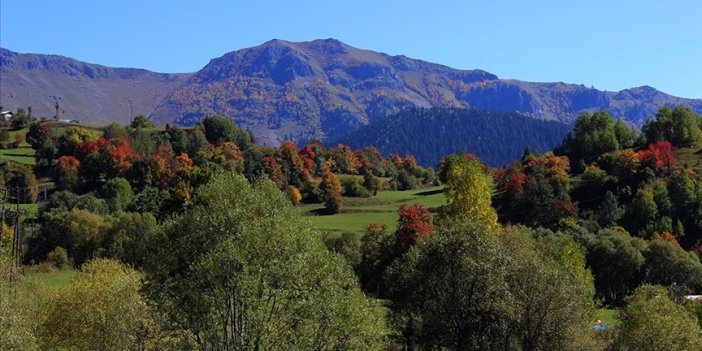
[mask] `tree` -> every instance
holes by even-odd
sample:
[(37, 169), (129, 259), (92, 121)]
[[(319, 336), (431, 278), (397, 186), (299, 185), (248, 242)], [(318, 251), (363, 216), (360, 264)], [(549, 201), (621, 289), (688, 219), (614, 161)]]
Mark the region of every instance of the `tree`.
[(51, 124), (46, 122), (44, 123), (35, 122), (30, 125), (26, 137), (27, 142), (31, 145), (33, 149), (37, 150), (43, 147), (49, 143), (54, 136), (54, 132)]
[(633, 295), (627, 298), (628, 306), (623, 310), (622, 317), (623, 323), (616, 342), (617, 349), (626, 350), (655, 351), (660, 350), (682, 351), (702, 349), (702, 339), (701, 332), (697, 319), (689, 310), (682, 305), (677, 303), (671, 298), (670, 293), (663, 287), (646, 285), (638, 288)]
[(344, 260), (325, 249), (319, 236), (274, 185), (266, 181), (260, 183), (254, 188), (241, 175), (217, 174), (209, 184), (199, 189), (190, 208), (163, 226), (161, 235), (154, 238), (152, 257), (146, 267), (146, 292), (171, 319), (191, 332), (200, 349), (260, 350), (282, 348), (290, 350), (378, 349), (384, 332), (380, 310), (359, 291), (350, 268)]
[(673, 109), (669, 107), (662, 107), (656, 115), (655, 120), (649, 119), (642, 128), (642, 135), (645, 143), (656, 143), (662, 141), (668, 141), (676, 146), (686, 146), (697, 141), (702, 140), (702, 131), (700, 131), (700, 123), (701, 117), (687, 107), (682, 106), (678, 106)]
[(324, 244), (329, 250), (338, 254), (345, 258), (349, 265), (355, 269), (359, 264), (361, 260), (361, 253), (360, 249), (361, 243), (361, 238), (358, 233), (350, 232), (344, 232), (338, 235), (336, 234), (330, 234), (324, 238)]
[(140, 128), (155, 128), (155, 126), (153, 122), (146, 117), (142, 115), (138, 115), (136, 116), (135, 116), (130, 125), (130, 127), (135, 129)]
[(110, 229), (103, 216), (82, 209), (74, 208), (72, 210), (56, 209), (43, 213), (41, 219), (40, 240), (30, 242), (28, 257), (42, 262), (50, 250), (58, 246), (65, 248), (75, 265), (79, 266), (93, 258), (103, 245), (103, 235)]
[(341, 209), (343, 205), (342, 192), (341, 184), (336, 176), (331, 171), (331, 169), (328, 165), (324, 174), (323, 173), (322, 181), (320, 187), (321, 191), (322, 191), (325, 208), (334, 213), (338, 213)]
[(106, 182), (102, 189), (102, 195), (106, 200), (112, 211), (121, 211), (126, 209), (132, 202), (134, 197), (134, 193), (128, 181), (123, 178), (112, 178)]
[(397, 240), (399, 244), (405, 247), (409, 247), (418, 244), (421, 239), (430, 236), (432, 229), (432, 214), (428, 209), (418, 204), (413, 205), (401, 204), (399, 210), (398, 228), (396, 232)]
[(5, 143), (9, 141), (10, 138), (9, 133), (7, 129), (3, 127), (0, 131), (0, 143), (4, 146)]
[(79, 349), (88, 350), (145, 349), (161, 337), (155, 324), (155, 315), (140, 292), (141, 276), (137, 271), (130, 269), (115, 261), (100, 259), (86, 264), (72, 283), (59, 289), (52, 300), (40, 329), (42, 344), (45, 349)]
[(620, 304), (625, 296), (631, 292), (643, 279), (643, 268), (645, 261), (643, 251), (647, 248), (644, 240), (609, 230), (602, 232), (588, 244), (587, 264), (591, 267), (594, 276), (597, 295), (602, 298), (609, 304)]
[(442, 215), (450, 217), (461, 217), (483, 225), (489, 228), (497, 228), (497, 215), (495, 210), (491, 206), (491, 195), (487, 178), (477, 160), (456, 155), (449, 156), (445, 192), (447, 199), (447, 204)]
[(652, 240), (648, 245), (647, 249), (643, 252), (645, 260), (646, 281), (652, 284), (668, 285), (675, 284), (685, 286), (693, 291), (697, 291), (702, 289), (702, 265), (697, 255), (691, 252), (689, 253), (685, 251), (678, 245), (666, 240)]
[[(124, 127), (119, 124), (115, 122), (110, 123), (110, 124), (103, 128), (103, 133), (102, 137), (106, 139), (110, 139), (115, 138), (121, 135), (125, 135), (128, 133), (127, 132)], [(140, 117), (144, 117), (142, 116), (137, 116)], [(134, 122), (131, 124), (134, 125)]]
[(236, 125), (233, 120), (217, 115), (213, 115), (213, 116), (202, 119), (198, 124), (204, 131), (207, 141), (213, 144), (217, 144), (221, 141), (230, 141), (236, 144), (240, 150), (245, 151), (251, 146), (252, 142), (249, 135), (246, 131), (239, 128)]
[(536, 242), (532, 239), (530, 230), (520, 227), (509, 227), (499, 237), (504, 251), (510, 253), (511, 266), (506, 277), (509, 288), (514, 300), (515, 314), (508, 332), (521, 347), (520, 350), (561, 350), (574, 349), (573, 345), (581, 341), (577, 339), (585, 336), (590, 330), (594, 311), (592, 278), (585, 265), (585, 258), (581, 248), (568, 237), (551, 235)]
[(400, 329), (406, 349), (413, 349), (415, 344), (422, 345), (428, 348), (448, 348), (456, 350), (499, 350), (506, 347), (505, 334), (509, 325), (507, 317), (513, 309), (511, 293), (506, 279), (508, 272), (509, 260), (501, 249), (494, 232), (479, 224), (459, 219), (446, 219), (437, 229), (435, 233), (392, 264), (385, 275), (385, 283), (388, 288), (393, 310), (398, 314), (401, 321)]
[(103, 234), (103, 245), (106, 256), (117, 259), (133, 267), (143, 267), (148, 257), (148, 243), (152, 240), (158, 229), (157, 223), (153, 214), (149, 213), (134, 213), (120, 212), (112, 215), (108, 220), (109, 227)]
[(9, 195), (14, 196), (16, 200), (22, 203), (32, 203), (36, 202), (38, 193), (38, 183), (33, 171), (30, 167), (22, 165), (15, 165), (10, 168), (8, 173), (6, 173), (5, 178), (6, 180), (5, 185), (12, 188)]
[(361, 245), (360, 249), (361, 257), (357, 273), (362, 287), (365, 291), (379, 297), (384, 297), (383, 275), (386, 269), (399, 254), (397, 251), (396, 237), (387, 231), (387, 225), (382, 223), (372, 223), (364, 226), (364, 233), (361, 239)]
[(61, 156), (58, 160), (53, 170), (53, 174), (56, 181), (56, 185), (59, 190), (73, 190), (80, 182), (79, 170), (80, 168), (80, 161), (72, 156)]
[(613, 151), (618, 150), (620, 147), (615, 129), (615, 124), (613, 119), (609, 113), (604, 111), (600, 111), (593, 114), (586, 113), (581, 115), (577, 118), (575, 127), (573, 131), (567, 135), (559, 152), (570, 157), (573, 165), (578, 165), (581, 160), (587, 163), (593, 161), (602, 154)]
[(607, 191), (604, 196), (604, 198), (597, 209), (597, 214), (596, 212), (598, 223), (603, 227), (610, 227), (616, 225), (619, 220), (623, 217), (625, 211), (624, 208), (620, 207), (617, 198), (611, 191)]
[(376, 193), (380, 190), (381, 186), (381, 180), (373, 175), (372, 172), (369, 171), (364, 173), (363, 178), (363, 184), (364, 188), (368, 190), (374, 196), (378, 194)]
[(642, 165), (649, 167), (655, 171), (663, 171), (670, 170), (677, 162), (675, 154), (676, 150), (669, 141), (660, 141), (654, 144), (649, 144), (647, 149), (641, 150), (637, 153), (641, 161)]
[(44, 311), (42, 307), (46, 304), (46, 297), (48, 293), (45, 289), (44, 285), (32, 279), (28, 279), (16, 269), (9, 256), (0, 250), (0, 331), (0, 350), (6, 350), (29, 351), (40, 350), (36, 332), (39, 322), (43, 319)]
[(625, 122), (620, 118), (618, 118), (614, 126), (614, 130), (620, 149), (627, 149), (633, 147), (634, 144), (638, 136), (636, 130), (632, 127), (627, 126)]
[[(190, 143), (187, 132), (178, 126), (175, 126), (166, 130), (167, 135), (172, 148), (175, 154), (188, 153), (190, 148)], [(192, 155), (196, 155), (195, 151)]]

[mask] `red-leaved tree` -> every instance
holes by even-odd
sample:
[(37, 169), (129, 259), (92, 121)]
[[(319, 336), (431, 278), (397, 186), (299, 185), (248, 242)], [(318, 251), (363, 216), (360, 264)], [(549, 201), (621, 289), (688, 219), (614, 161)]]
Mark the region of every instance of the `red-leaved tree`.
[(422, 237), (426, 237), (430, 235), (432, 231), (432, 214), (428, 209), (418, 204), (410, 205), (402, 204), (399, 209), (399, 213), (398, 228), (396, 232), (398, 242), (411, 245), (416, 245)]

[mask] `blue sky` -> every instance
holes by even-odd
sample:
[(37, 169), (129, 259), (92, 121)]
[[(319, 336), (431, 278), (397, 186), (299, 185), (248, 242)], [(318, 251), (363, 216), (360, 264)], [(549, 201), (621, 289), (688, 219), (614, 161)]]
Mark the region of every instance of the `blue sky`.
[(70, 56), (83, 61), (111, 66), (144, 68), (161, 72), (190, 72), (198, 70), (212, 59), (230, 51), (257, 45), (273, 38), (301, 41), (333, 37), (357, 47), (394, 54), (400, 54), (463, 69), (484, 69), (501, 77), (533, 81), (561, 81), (611, 90), (647, 85), (681, 97), (702, 98), (702, 1), (597, 0), (585, 1), (488, 1), (440, 1), (387, 0), (311, 1), (237, 1), (180, 1), (140, 0), (102, 1), (0, 0), (0, 46), (16, 51)]

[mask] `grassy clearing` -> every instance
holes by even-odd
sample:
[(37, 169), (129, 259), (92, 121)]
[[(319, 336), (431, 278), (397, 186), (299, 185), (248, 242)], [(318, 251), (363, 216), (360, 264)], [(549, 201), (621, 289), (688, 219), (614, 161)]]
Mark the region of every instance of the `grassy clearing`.
[(77, 271), (70, 269), (52, 270), (44, 271), (40, 269), (35, 268), (26, 273), (27, 277), (35, 279), (46, 287), (50, 289), (55, 289), (70, 283), (77, 274)]
[(698, 172), (702, 172), (702, 143), (697, 143), (689, 147), (681, 148), (677, 151), (676, 156), (680, 164), (686, 165), (694, 169)]
[(30, 165), (35, 165), (35, 150), (27, 146), (16, 149), (0, 149), (0, 160), (7, 160), (23, 164)]
[(331, 215), (325, 214), (323, 204), (308, 204), (300, 207), (302, 213), (307, 216), (317, 228), (327, 231), (342, 232), (346, 231), (361, 232), (364, 226), (374, 222), (385, 223), (391, 230), (395, 229), (398, 216), (397, 212), (400, 205), (404, 203), (411, 204), (420, 204), (426, 207), (435, 208), (445, 204), (445, 199), (440, 186), (431, 188), (419, 189), (404, 191), (381, 191), (376, 197), (366, 198), (354, 198), (344, 197), (344, 206), (341, 213)]
[(605, 308), (596, 310), (596, 319), (600, 321), (598, 324), (617, 327), (621, 326), (621, 321), (619, 311), (615, 309), (603, 309)]

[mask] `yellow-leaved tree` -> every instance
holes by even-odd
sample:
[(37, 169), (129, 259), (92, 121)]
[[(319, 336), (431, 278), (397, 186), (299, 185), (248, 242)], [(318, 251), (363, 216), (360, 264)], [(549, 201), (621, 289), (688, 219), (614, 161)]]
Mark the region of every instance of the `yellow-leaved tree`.
[(498, 229), (496, 210), (491, 205), (491, 194), (487, 175), (484, 172), (479, 162), (475, 158), (458, 155), (451, 155), (446, 159), (444, 164), (446, 175), (446, 185), (444, 191), (447, 198), (447, 204), (442, 211), (442, 215), (454, 218), (464, 218), (469, 221), (479, 224), (491, 229)]

